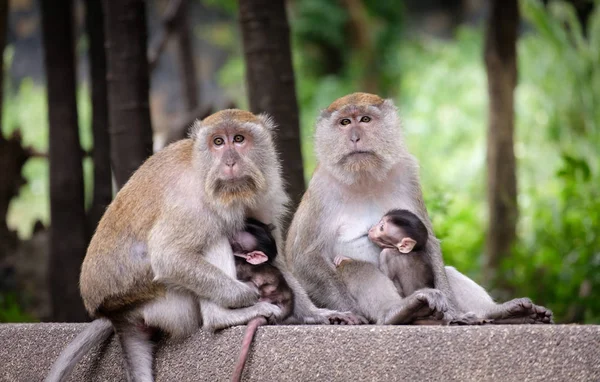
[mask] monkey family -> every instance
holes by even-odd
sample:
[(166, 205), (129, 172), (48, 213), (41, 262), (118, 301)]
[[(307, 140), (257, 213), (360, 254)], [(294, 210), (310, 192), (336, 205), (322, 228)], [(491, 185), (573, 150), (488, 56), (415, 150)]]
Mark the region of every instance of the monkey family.
[[(281, 223), (289, 200), (283, 186), (281, 166), (273, 143), (275, 123), (269, 117), (240, 110), (223, 110), (195, 123), (190, 138), (176, 142), (149, 158), (132, 176), (108, 207), (91, 241), (81, 269), (80, 290), (86, 308), (94, 319), (59, 356), (46, 380), (64, 381), (85, 353), (115, 332), (123, 352), (128, 381), (153, 381), (153, 343), (150, 338), (154, 328), (174, 338), (185, 338), (202, 326), (210, 331), (237, 325), (269, 322), (307, 324), (407, 324), (428, 320), (473, 324), (492, 319), (496, 323), (551, 323), (552, 312), (523, 298), (497, 304), (482, 287), (453, 268), (444, 266), (440, 248), (423, 202), (418, 173), (418, 164), (405, 147), (397, 111), (392, 101), (371, 94), (355, 93), (335, 100), (317, 119), (314, 146), (319, 165), (292, 220), (284, 245)], [(394, 213), (384, 218), (377, 233), (377, 222), (390, 210), (407, 210), (412, 214), (400, 213), (409, 223), (394, 223)], [(337, 268), (334, 261), (338, 255), (352, 260)]]

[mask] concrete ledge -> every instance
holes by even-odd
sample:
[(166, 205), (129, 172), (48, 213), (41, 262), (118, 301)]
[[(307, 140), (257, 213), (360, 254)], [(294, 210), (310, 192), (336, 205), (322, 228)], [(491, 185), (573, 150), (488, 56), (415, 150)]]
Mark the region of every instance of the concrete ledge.
[[(468, 381), (600, 381), (600, 326), (550, 325), (523, 326), (446, 327), (386, 326), (336, 327), (330, 326), (292, 326), (268, 327), (260, 328), (243, 377), (248, 381)], [(214, 335), (199, 331), (185, 342), (161, 344), (157, 352), (156, 371), (157, 381), (229, 381), (245, 327), (236, 327)], [(80, 332), (85, 324), (0, 324), (0, 381), (41, 381), (64, 346)], [(90, 352), (75, 370), (71, 381), (124, 381), (119, 344), (113, 339)]]

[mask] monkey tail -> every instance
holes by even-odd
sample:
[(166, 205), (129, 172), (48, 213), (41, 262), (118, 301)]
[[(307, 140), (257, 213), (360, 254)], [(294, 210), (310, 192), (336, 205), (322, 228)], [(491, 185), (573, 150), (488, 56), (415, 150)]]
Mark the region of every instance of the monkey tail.
[(61, 382), (66, 381), (76, 365), (87, 352), (95, 345), (102, 342), (108, 338), (113, 331), (113, 327), (110, 321), (104, 317), (93, 321), (65, 348), (53, 365), (44, 382)]
[(257, 329), (259, 326), (267, 324), (266, 317), (260, 316), (255, 318), (248, 322), (247, 328), (245, 332), (242, 344), (241, 350), (232, 378), (232, 382), (240, 382), (244, 367), (247, 360), (250, 347)]

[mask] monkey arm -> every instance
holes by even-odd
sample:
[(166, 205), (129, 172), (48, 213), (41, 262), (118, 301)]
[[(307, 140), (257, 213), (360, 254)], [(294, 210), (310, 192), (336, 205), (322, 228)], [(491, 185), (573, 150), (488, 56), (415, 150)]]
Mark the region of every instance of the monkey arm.
[(442, 292), (448, 301), (448, 310), (446, 313), (446, 318), (453, 319), (457, 317), (460, 313), (459, 305), (449, 283), (444, 264), (440, 243), (433, 230), (433, 226), (429, 217), (424, 201), (420, 184), (416, 170), (412, 177), (416, 178), (410, 183), (414, 187), (412, 191), (416, 198), (417, 210), (415, 213), (425, 225), (429, 234), (425, 250), (425, 255), (429, 257), (433, 272), (435, 288)]
[(149, 248), (152, 269), (155, 275), (154, 280), (183, 287), (192, 291), (200, 297), (214, 302), (225, 307), (235, 308), (253, 305), (258, 301), (258, 291), (235, 279), (235, 267), (231, 247), (226, 237), (217, 240), (203, 255), (188, 246), (182, 245), (187, 240), (164, 240), (165, 235), (150, 235)]
[(228, 309), (207, 300), (201, 300), (200, 304), (203, 324), (203, 328), (210, 331), (215, 331), (238, 325), (244, 325), (253, 319), (261, 316), (272, 320), (276, 320), (283, 314), (281, 308), (269, 302), (259, 302), (249, 307), (234, 309)]
[(349, 308), (342, 312), (334, 310), (317, 308), (310, 299), (296, 278), (290, 272), (283, 268), (279, 268), (288, 284), (294, 293), (294, 297), (293, 320), (305, 324), (319, 324), (342, 323), (354, 325), (358, 324), (367, 323), (365, 319), (352, 313)]

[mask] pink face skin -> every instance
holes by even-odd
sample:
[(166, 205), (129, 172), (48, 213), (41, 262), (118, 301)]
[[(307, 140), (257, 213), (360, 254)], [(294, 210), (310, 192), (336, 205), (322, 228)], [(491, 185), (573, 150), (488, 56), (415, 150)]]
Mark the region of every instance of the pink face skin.
[(224, 179), (235, 179), (241, 176), (240, 163), (244, 155), (251, 149), (253, 142), (251, 135), (243, 131), (236, 131), (232, 129), (223, 129), (216, 132), (210, 137), (209, 146), (212, 153), (217, 155), (220, 160), (221, 166), (221, 174)]
[(373, 117), (357, 110), (353, 110), (350, 114), (340, 118), (337, 122), (339, 128), (347, 134), (352, 146), (354, 152), (360, 153), (364, 151), (364, 140), (361, 140), (363, 133), (363, 129), (369, 128), (372, 121)]
[(372, 242), (382, 248), (389, 248), (396, 249), (400, 252), (405, 254), (411, 252), (416, 244), (415, 240), (406, 236), (405, 232), (402, 229), (390, 222), (388, 218), (385, 217), (368, 231), (368, 237)]

